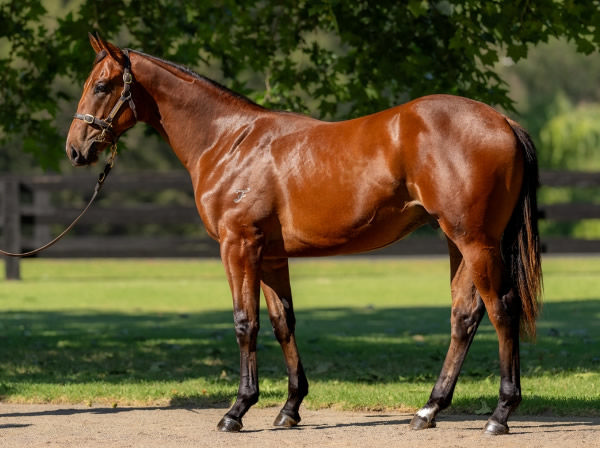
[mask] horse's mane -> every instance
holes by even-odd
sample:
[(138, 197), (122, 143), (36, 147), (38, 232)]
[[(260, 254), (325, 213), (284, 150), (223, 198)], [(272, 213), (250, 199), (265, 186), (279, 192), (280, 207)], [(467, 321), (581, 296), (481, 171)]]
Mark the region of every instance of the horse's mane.
[(134, 50), (128, 49), (128, 51), (136, 53), (152, 60), (157, 61), (184, 73), (185, 74), (204, 82), (208, 83), (218, 89), (223, 93), (240, 100), (250, 105), (262, 108), (264, 108), (257, 104), (245, 96), (234, 91), (211, 79), (199, 74), (193, 70), (185, 66), (151, 55), (145, 53), (138, 50)]

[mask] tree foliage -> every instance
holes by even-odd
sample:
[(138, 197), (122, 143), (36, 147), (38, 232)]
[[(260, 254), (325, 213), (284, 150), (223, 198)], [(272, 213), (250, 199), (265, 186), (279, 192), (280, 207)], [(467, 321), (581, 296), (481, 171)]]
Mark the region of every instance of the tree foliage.
[(276, 2), (261, 0), (107, 0), (85, 1), (50, 27), (47, 12), (48, 3), (41, 0), (4, 0), (0, 5), (0, 139), (16, 138), (46, 166), (55, 166), (62, 151), (64, 130), (57, 131), (55, 121), (61, 100), (73, 95), (55, 81), (65, 78), (80, 85), (90, 69), (91, 55), (86, 35), (88, 31), (98, 31), (104, 38), (199, 69), (209, 67), (218, 68), (220, 80), (233, 89), (268, 107), (306, 112), (328, 119), (347, 118), (374, 112), (421, 95), (444, 92), (467, 96), (508, 109), (512, 107), (506, 85), (493, 69), (500, 55), (504, 54), (516, 61), (527, 55), (529, 45), (547, 41), (550, 36), (561, 36), (575, 42), (579, 51), (587, 53), (597, 50), (600, 45), (600, 10), (599, 1), (551, 0), (506, 2), (487, 0), (398, 1), (284, 0)]
[(559, 94), (555, 99), (555, 108), (556, 112), (540, 131), (540, 139), (544, 151), (540, 152), (540, 162), (544, 167), (582, 170), (600, 170), (600, 104), (581, 104), (575, 107), (571, 104), (564, 94)]
[(588, 55), (576, 52), (576, 46), (564, 40), (551, 39), (547, 44), (540, 44), (530, 50), (526, 59), (512, 65), (508, 60), (508, 65), (500, 64), (498, 73), (510, 86), (510, 95), (519, 114), (519, 120), (540, 144), (539, 132), (553, 116), (565, 113), (565, 100), (575, 106), (585, 103), (600, 103), (600, 53), (596, 52)]
[(542, 168), (561, 168), (591, 170), (600, 170), (600, 123), (598, 113), (600, 109), (600, 52), (587, 55), (576, 52), (575, 44), (560, 40), (553, 39), (546, 44), (538, 45), (529, 52), (527, 59), (515, 64), (499, 67), (499, 73), (510, 85), (510, 95), (515, 101), (519, 121), (528, 130), (538, 147), (538, 159)]

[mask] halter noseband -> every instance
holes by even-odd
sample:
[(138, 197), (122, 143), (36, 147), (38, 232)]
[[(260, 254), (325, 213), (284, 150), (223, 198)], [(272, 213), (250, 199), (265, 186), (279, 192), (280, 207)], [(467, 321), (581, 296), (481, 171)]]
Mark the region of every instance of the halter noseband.
[(137, 120), (136, 108), (131, 95), (131, 86), (133, 81), (133, 77), (130, 70), (131, 64), (128, 50), (123, 50), (125, 61), (123, 75), (124, 86), (119, 99), (105, 119), (98, 118), (91, 114), (85, 114), (75, 113), (73, 118), (81, 120), (91, 126), (102, 130), (101, 134), (93, 140), (96, 142), (103, 142), (115, 144), (117, 139), (112, 128), (112, 124), (113, 120), (123, 105), (127, 102), (133, 113), (136, 120)]

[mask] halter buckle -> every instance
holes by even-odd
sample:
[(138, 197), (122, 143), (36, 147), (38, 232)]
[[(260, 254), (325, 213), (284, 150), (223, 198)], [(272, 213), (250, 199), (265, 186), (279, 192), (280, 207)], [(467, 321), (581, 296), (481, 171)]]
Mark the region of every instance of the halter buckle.
[(94, 123), (95, 118), (93, 115), (89, 114), (84, 114), (83, 117), (84, 122), (85, 122), (91, 125), (92, 124)]
[(132, 75), (129, 71), (125, 71), (123, 74), (123, 82), (126, 84), (132, 84), (133, 79)]

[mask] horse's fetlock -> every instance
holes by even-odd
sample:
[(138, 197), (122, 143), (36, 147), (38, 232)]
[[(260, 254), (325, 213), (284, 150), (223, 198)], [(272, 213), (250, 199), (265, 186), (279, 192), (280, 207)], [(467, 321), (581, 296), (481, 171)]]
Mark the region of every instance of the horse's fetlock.
[(522, 397), (520, 389), (513, 383), (505, 381), (501, 381), (499, 396), (500, 401), (505, 403), (508, 407), (515, 408), (521, 403)]
[(435, 410), (435, 414), (436, 413), (449, 407), (451, 404), (453, 397), (453, 391), (449, 394), (438, 394), (434, 391), (432, 394), (430, 399), (427, 404), (425, 408)]
[(298, 392), (301, 397), (304, 397), (308, 395), (309, 391), (309, 384), (306, 378), (303, 378), (298, 387)]
[(303, 398), (308, 395), (309, 389), (309, 385), (306, 377), (302, 376), (298, 378), (297, 383), (294, 382), (290, 379), (288, 386), (288, 393), (289, 398)]
[(259, 399), (259, 392), (258, 388), (254, 388), (246, 387), (245, 389), (239, 392), (238, 396), (238, 400), (242, 401), (248, 407), (253, 405), (257, 403)]

